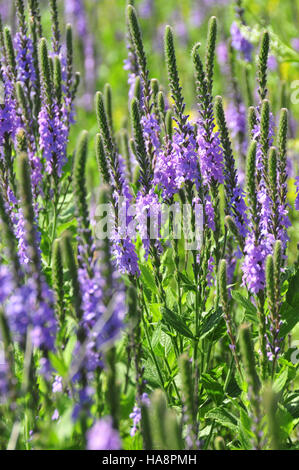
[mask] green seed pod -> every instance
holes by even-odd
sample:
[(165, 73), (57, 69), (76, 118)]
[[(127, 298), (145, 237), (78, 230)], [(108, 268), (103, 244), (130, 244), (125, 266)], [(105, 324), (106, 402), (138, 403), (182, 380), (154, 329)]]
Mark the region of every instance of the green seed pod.
[(212, 95), (213, 79), (214, 66), (215, 50), (217, 34), (217, 21), (215, 16), (210, 18), (208, 26), (207, 44), (206, 49), (206, 57), (205, 62), (206, 70), (206, 74), (208, 86), (208, 91), (210, 95)]
[(239, 336), (241, 352), (242, 358), (246, 373), (247, 378), (251, 385), (255, 396), (257, 397), (259, 393), (260, 386), (260, 382), (256, 371), (255, 358), (253, 345), (251, 337), (251, 330), (250, 325), (244, 324), (240, 326), (239, 332)]
[(101, 136), (98, 132), (98, 134), (96, 134), (95, 143), (96, 157), (99, 171), (102, 177), (104, 182), (109, 185), (110, 179), (109, 170), (107, 161), (104, 148), (103, 141)]
[(267, 74), (268, 58), (270, 42), (270, 38), (269, 34), (266, 30), (262, 36), (261, 44), (260, 49), (258, 67), (258, 74), (257, 79), (259, 86), (258, 92), (261, 100), (265, 100), (267, 93)]

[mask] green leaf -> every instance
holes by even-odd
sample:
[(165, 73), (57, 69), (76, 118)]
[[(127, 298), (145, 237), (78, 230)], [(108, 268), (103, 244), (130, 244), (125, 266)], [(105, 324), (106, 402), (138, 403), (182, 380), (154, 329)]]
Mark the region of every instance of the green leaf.
[(67, 367), (65, 363), (63, 358), (58, 357), (58, 356), (51, 352), (49, 352), (49, 358), (51, 363), (53, 367), (58, 373), (60, 375), (63, 377), (67, 374)]
[(206, 392), (217, 404), (221, 404), (223, 402), (224, 394), (223, 388), (219, 381), (215, 380), (210, 374), (204, 373), (201, 377), (201, 382)]
[(156, 294), (158, 293), (154, 277), (147, 265), (141, 263), (140, 268), (142, 274), (142, 278), (149, 289)]
[(161, 307), (161, 311), (162, 315), (164, 321), (172, 327), (176, 331), (184, 336), (189, 338), (194, 339), (194, 337), (191, 331), (178, 314), (176, 314), (171, 310), (166, 307)]
[(244, 308), (245, 312), (245, 318), (250, 321), (254, 323), (258, 324), (258, 322), (257, 311), (255, 307), (250, 301), (250, 300), (245, 297), (240, 293), (236, 291), (231, 291), (232, 298), (240, 305)]
[(209, 418), (214, 420), (221, 425), (232, 430), (232, 431), (237, 432), (238, 430), (238, 421), (236, 417), (228, 411), (222, 406), (215, 408), (211, 410), (206, 414), (206, 418)]
[(203, 320), (200, 332), (200, 339), (202, 339), (211, 333), (219, 324), (222, 319), (223, 313), (221, 308), (219, 307), (217, 310), (211, 309), (209, 313), (203, 318)]
[(278, 374), (274, 382), (273, 386), (273, 390), (275, 393), (279, 393), (284, 387), (287, 381), (288, 377), (288, 370), (287, 368), (283, 368)]

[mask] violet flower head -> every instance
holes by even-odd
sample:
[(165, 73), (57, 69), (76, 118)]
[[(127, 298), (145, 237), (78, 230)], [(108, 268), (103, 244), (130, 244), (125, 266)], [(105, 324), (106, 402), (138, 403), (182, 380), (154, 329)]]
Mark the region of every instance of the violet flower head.
[(231, 30), (230, 31), (232, 39), (232, 47), (240, 53), (241, 53), (245, 61), (250, 62), (251, 62), (252, 58), (252, 53), (253, 47), (251, 43), (243, 36), (236, 22), (233, 22), (231, 26)]
[(17, 342), (24, 343), (28, 327), (31, 326), (31, 337), (33, 346), (47, 350), (53, 350), (57, 328), (56, 318), (52, 307), (53, 303), (53, 294), (45, 283), (42, 284), (42, 288), (41, 299), (38, 299), (37, 286), (32, 277), (26, 284), (14, 290), (7, 302), (6, 308), (6, 312), (10, 328)]
[(210, 184), (214, 181), (220, 184), (224, 182), (223, 169), (223, 153), (221, 148), (219, 136), (218, 132), (213, 132), (214, 124), (213, 122), (210, 123), (212, 132), (210, 132), (211, 138), (207, 138), (207, 131), (203, 125), (199, 125), (197, 137), (198, 149), (200, 160), (200, 165), (202, 177), (205, 184)]
[(17, 32), (15, 36), (16, 63), (17, 65), (17, 78), (26, 88), (31, 93), (34, 89), (36, 84), (36, 74), (34, 65), (33, 50), (33, 45), (32, 41), (30, 37), (25, 36), (23, 32)]
[[(137, 405), (135, 405), (132, 412), (129, 416), (133, 421), (133, 425), (130, 431), (130, 435), (133, 436), (135, 435), (138, 429), (138, 426), (141, 420), (141, 408)], [(141, 397), (141, 403), (147, 406), (151, 405), (150, 404), (150, 400), (147, 393), (143, 393)]]
[(87, 450), (119, 450), (121, 447), (121, 442), (120, 437), (118, 431), (113, 428), (112, 421), (112, 417), (108, 416), (95, 422), (93, 426), (87, 433)]
[(62, 173), (62, 168), (66, 162), (66, 150), (68, 139), (68, 129), (66, 124), (62, 118), (58, 104), (53, 101), (50, 110), (44, 101), (42, 105), (38, 120), (39, 126), (39, 135), (40, 133), (39, 143), (40, 147), (43, 151), (43, 155), (46, 161), (46, 170), (50, 175), (55, 171), (59, 177)]

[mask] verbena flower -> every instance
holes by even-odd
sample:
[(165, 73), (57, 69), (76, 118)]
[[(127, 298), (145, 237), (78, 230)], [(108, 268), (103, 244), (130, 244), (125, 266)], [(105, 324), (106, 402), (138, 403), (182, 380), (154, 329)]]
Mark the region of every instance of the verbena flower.
[(120, 437), (118, 431), (113, 428), (112, 423), (112, 417), (108, 416), (95, 422), (91, 429), (87, 433), (87, 450), (119, 450), (121, 447), (121, 442)]
[(232, 39), (232, 47), (236, 50), (241, 53), (245, 61), (250, 62), (251, 62), (252, 58), (252, 53), (253, 47), (251, 43), (243, 36), (236, 22), (233, 22), (231, 26), (231, 30), (230, 31)]

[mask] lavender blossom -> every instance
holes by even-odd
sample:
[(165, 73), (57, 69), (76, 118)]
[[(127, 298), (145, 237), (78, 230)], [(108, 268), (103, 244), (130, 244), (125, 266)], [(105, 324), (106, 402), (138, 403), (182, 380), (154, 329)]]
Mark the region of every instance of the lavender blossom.
[[(137, 433), (138, 426), (141, 420), (141, 410), (140, 406), (136, 405), (135, 405), (132, 412), (129, 416), (133, 421), (133, 425), (130, 431), (130, 435), (133, 436)], [(147, 393), (143, 393), (141, 397), (141, 403), (148, 406), (150, 405), (150, 400)]]
[(121, 447), (121, 442), (118, 431), (114, 430), (112, 424), (112, 420), (110, 415), (95, 422), (93, 426), (87, 433), (87, 450), (119, 450)]
[(253, 47), (251, 43), (243, 36), (236, 22), (233, 22), (231, 26), (231, 30), (230, 31), (232, 39), (232, 47), (236, 50), (241, 53), (244, 58), (245, 61), (250, 62), (251, 62), (252, 58), (252, 51)]

